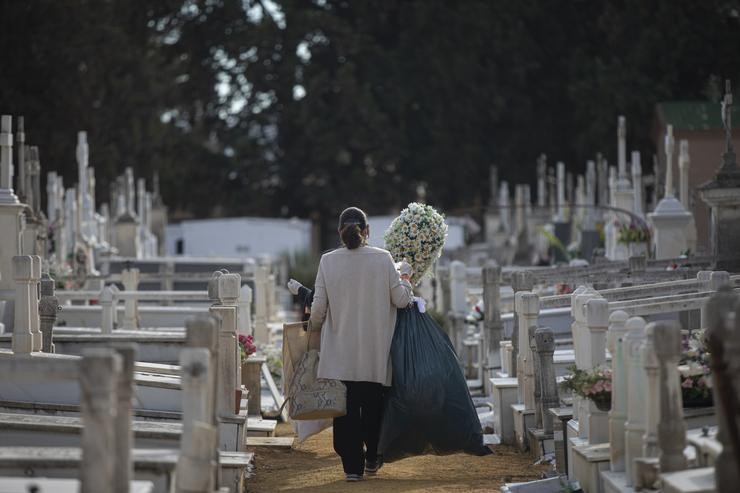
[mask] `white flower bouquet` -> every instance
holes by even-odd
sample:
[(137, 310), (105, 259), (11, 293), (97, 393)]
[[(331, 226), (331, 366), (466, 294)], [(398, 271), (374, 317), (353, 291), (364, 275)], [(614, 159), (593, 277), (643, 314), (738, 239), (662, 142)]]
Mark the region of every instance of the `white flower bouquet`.
[(396, 262), (405, 261), (409, 263), (413, 270), (411, 281), (414, 285), (418, 284), (423, 277), (431, 273), (432, 265), (441, 255), (447, 234), (447, 226), (444, 221), (444, 217), (432, 207), (427, 205), (413, 202), (408, 205), (397, 218), (395, 218), (384, 235), (385, 246)]

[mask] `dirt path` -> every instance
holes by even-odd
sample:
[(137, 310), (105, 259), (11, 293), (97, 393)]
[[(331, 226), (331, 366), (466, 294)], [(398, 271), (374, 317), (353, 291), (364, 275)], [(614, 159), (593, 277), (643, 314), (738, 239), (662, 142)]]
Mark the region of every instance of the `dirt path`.
[[(499, 446), (493, 455), (478, 457), (460, 454), (443, 457), (429, 456), (411, 458), (385, 465), (376, 478), (367, 478), (359, 483), (346, 483), (339, 459), (333, 452), (331, 430), (326, 430), (292, 449), (283, 451), (263, 448), (255, 448), (255, 473), (248, 483), (248, 492), (253, 493), (270, 493), (278, 491), (313, 492), (370, 492), (374, 493), (397, 492), (413, 493), (442, 492), (493, 492), (505, 482), (538, 479), (547, 466), (534, 466), (528, 455), (516, 453), (511, 447)], [(292, 435), (292, 429), (287, 425), (281, 424), (278, 428), (277, 436)]]

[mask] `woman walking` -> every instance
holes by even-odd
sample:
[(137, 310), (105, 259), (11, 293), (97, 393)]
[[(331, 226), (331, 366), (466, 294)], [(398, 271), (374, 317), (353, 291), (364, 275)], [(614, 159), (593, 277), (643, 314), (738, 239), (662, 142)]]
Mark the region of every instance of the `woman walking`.
[(360, 481), (365, 473), (375, 474), (381, 464), (377, 452), (381, 421), (383, 386), (391, 385), (390, 350), (398, 308), (407, 307), (413, 300), (413, 291), (409, 282), (410, 268), (406, 263), (402, 269), (403, 275), (399, 274), (388, 251), (366, 245), (369, 229), (365, 212), (355, 207), (350, 207), (340, 214), (338, 230), (343, 246), (322, 256), (317, 274), (309, 324), (310, 330), (321, 330), (321, 355), (317, 377), (340, 380), (347, 386), (347, 415), (334, 419), (334, 450), (341, 458), (347, 481)]

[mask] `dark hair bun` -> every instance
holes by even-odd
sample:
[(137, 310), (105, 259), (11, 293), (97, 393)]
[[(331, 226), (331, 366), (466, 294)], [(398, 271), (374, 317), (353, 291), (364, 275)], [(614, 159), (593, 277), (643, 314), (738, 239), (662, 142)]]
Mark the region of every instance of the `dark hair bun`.
[(340, 214), (339, 223), (339, 231), (342, 242), (348, 249), (355, 249), (362, 245), (364, 240), (362, 232), (367, 226), (367, 217), (363, 210), (356, 207), (349, 207)]
[(340, 231), (340, 236), (343, 243), (348, 249), (355, 249), (362, 245), (363, 241), (362, 232), (359, 225), (355, 223), (351, 223), (343, 226)]

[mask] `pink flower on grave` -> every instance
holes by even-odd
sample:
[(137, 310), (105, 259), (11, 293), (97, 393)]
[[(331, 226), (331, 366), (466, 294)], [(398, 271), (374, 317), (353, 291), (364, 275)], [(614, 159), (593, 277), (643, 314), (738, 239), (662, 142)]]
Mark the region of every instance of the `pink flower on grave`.
[(693, 385), (693, 379), (689, 377), (689, 378), (684, 379), (681, 385), (684, 388), (691, 388)]
[(612, 386), (610, 381), (605, 381), (604, 384), (604, 390), (608, 392), (611, 392), (612, 390)]
[(592, 390), (593, 393), (599, 393), (605, 391), (604, 386), (602, 381), (598, 381), (600, 382), (597, 382), (593, 385)]

